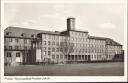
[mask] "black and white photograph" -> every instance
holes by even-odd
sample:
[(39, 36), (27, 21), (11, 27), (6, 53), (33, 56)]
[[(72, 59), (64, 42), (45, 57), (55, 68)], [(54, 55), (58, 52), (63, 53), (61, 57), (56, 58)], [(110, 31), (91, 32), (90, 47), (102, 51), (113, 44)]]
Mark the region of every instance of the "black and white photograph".
[(80, 77), (89, 76), (105, 76), (109, 77), (114, 76), (122, 76), (122, 77), (126, 75), (126, 68), (125, 70), (127, 59), (127, 44), (126, 35), (127, 33), (125, 27), (127, 28), (125, 15), (126, 11), (126, 4), (121, 0), (111, 0), (115, 2), (111, 2), (103, 3), (104, 2), (99, 3), (95, 1), (95, 3), (88, 3), (70, 2), (72, 1), (66, 3), (62, 2), (47, 2), (49, 3), (43, 2), (39, 3), (31, 2), (9, 2), (4, 3), (2, 11), (4, 15), (3, 19), (4, 27), (0, 30), (3, 31), (3, 38), (0, 39), (4, 42), (1, 43), (3, 54), (2, 54), (3, 71), (3, 75), (8, 77), (27, 76), (46, 76), (47, 79), (51, 79), (47, 76), (63, 76), (67, 77), (74, 76), (82, 76)]

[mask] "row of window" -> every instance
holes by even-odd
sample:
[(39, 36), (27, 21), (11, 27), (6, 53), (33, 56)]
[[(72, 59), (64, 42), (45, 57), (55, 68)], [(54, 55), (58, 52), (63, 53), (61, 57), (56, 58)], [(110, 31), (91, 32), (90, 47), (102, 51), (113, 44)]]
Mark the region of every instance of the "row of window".
[[(65, 42), (61, 42), (49, 41), (44, 41), (44, 45), (58, 45), (56, 46), (62, 45), (60, 44)], [(95, 46), (93, 47), (100, 46), (104, 46), (104, 44), (102, 44), (102, 39), (100, 44), (93, 44), (94, 43), (90, 41), (92, 40), (90, 40), (89, 43), (92, 43), (92, 44), (87, 44), (90, 45), (90, 47), (91, 47)], [(17, 38), (5, 38), (5, 43), (7, 39), (10, 41), (8, 42), (12, 42), (12, 39), (15, 39), (15, 43), (16, 41), (18, 43), (21, 39)], [(85, 44), (75, 43), (74, 42), (74, 46), (78, 46), (80, 47), (84, 46), (83, 47), (88, 45), (86, 44), (85, 46)], [(28, 39), (23, 39), (21, 40), (24, 40), (24, 44), (26, 44), (32, 41)], [(114, 48), (117, 49), (115, 48), (120, 48), (121, 50), (121, 46), (110, 46), (108, 47), (112, 49)], [(99, 41), (100, 41), (100, 40), (99, 39)]]
[[(102, 59), (102, 55), (70, 55), (67, 57), (69, 61), (70, 60), (74, 60), (78, 59), (87, 60), (91, 58), (96, 59)], [(66, 57), (65, 57), (62, 55), (52, 55), (52, 59), (61, 59), (65, 58), (66, 59)], [(111, 58), (113, 56), (109, 55), (108, 54), (107, 58)]]
[(26, 39), (14, 38), (4, 38), (4, 42), (10, 41), (8, 42), (13, 42), (14, 39), (16, 43), (20, 42), (21, 40), (26, 44), (32, 41), (28, 40), (30, 39)]
[(122, 47), (120, 46), (109, 46), (106, 48), (113, 49), (122, 49)]
[(12, 47), (14, 46), (7, 46), (9, 47), (5, 46), (4, 45), (4, 49), (14, 50), (15, 48), (15, 50), (28, 49), (31, 47), (29, 46), (18, 46)]
[(109, 51), (106, 53), (111, 54), (122, 54), (122, 51)]
[(63, 59), (65, 57), (62, 55), (52, 55), (52, 59)]
[[(6, 57), (12, 57), (12, 53), (10, 52), (8, 52)], [(16, 57), (20, 57), (20, 53), (18, 53), (20, 52), (16, 53)]]
[(75, 43), (65, 42), (61, 42), (49, 41), (44, 41), (44, 45), (52, 45), (61, 46), (70, 45), (74, 46), (78, 47), (76, 46), (81, 47), (97, 47), (102, 48), (106, 46), (101, 44), (102, 45), (97, 44), (99, 45), (93, 44), (87, 44)]
[[(76, 52), (83, 53), (103, 53), (106, 52), (101, 50), (99, 51), (79, 51), (75, 50), (75, 52), (73, 49), (70, 53)], [(45, 56), (48, 55), (50, 56), (52, 54), (50, 53), (54, 51), (53, 50), (51, 51), (44, 51), (43, 53)], [(56, 52), (59, 52), (59, 48), (58, 50), (57, 48)], [(67, 52), (65, 51), (64, 51), (63, 52)], [(60, 51), (61, 52), (63, 51)], [(48, 54), (47, 55), (47, 53), (48, 53)]]
[(67, 57), (69, 61), (70, 60), (89, 60), (90, 59), (90, 55), (71, 55)]
[(52, 59), (62, 59), (66, 58), (64, 59), (68, 58), (68, 60), (72, 60), (76, 58), (79, 59), (85, 59), (85, 60), (89, 59), (89, 56), (83, 56), (85, 55), (81, 56), (82, 55), (75, 56), (77, 55), (73, 56), (75, 55), (69, 55), (67, 58), (65, 55), (65, 57), (62, 55), (52, 55)]
[(78, 52), (76, 51), (83, 52), (85, 51), (86, 52), (104, 52), (106, 50), (104, 49), (91, 49), (93, 48), (89, 49), (91, 48), (81, 49), (76, 49), (70, 48), (66, 47), (68, 48), (61, 47), (63, 48), (59, 48), (51, 47), (53, 48), (50, 47), (46, 48), (48, 47), (44, 47), (44, 51), (48, 51), (46, 50), (54, 52), (60, 52), (58, 51), (63, 52), (67, 50), (72, 50), (72, 52), (76, 52), (74, 51)]
[(89, 34), (85, 33), (75, 32), (71, 32), (70, 31), (71, 35), (80, 36), (87, 36)]
[[(96, 43), (105, 43), (105, 41), (101, 40), (92, 39), (82, 38), (73, 37), (69, 38), (71, 37), (66, 38), (65, 36), (65, 38), (60, 36), (61, 37), (57, 36), (56, 35), (57, 38), (54, 37), (54, 35), (52, 39), (51, 37), (53, 36), (48, 35), (48, 38), (54, 40), (66, 40), (70, 41), (68, 40), (75, 41), (83, 42)], [(44, 39), (46, 39), (45, 37)]]

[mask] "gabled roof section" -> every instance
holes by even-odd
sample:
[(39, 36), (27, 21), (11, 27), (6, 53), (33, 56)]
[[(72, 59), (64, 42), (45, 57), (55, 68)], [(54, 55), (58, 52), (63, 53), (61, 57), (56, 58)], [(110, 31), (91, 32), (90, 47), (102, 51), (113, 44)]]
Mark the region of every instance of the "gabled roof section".
[(31, 38), (33, 36), (31, 35), (36, 35), (40, 33), (45, 34), (53, 34), (58, 35), (61, 33), (59, 32), (46, 31), (42, 30), (30, 29), (18, 27), (14, 27), (10, 26), (12, 27), (7, 27), (4, 31), (4, 36), (7, 37), (22, 37), (23, 35), (27, 38)]
[(114, 39), (107, 38), (106, 41), (106, 45), (114, 45), (123, 46), (121, 44), (113, 40)]
[(112, 39), (104, 37), (91, 36), (87, 37), (90, 39), (91, 39), (104, 40), (106, 41), (106, 45), (112, 45), (123, 46), (121, 44), (117, 42)]

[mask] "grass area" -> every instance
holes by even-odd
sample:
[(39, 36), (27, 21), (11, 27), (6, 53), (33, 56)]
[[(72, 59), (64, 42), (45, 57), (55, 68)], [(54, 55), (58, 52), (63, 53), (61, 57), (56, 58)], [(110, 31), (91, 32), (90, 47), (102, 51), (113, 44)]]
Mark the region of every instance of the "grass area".
[(78, 64), (73, 64), (57, 65), (58, 64), (50, 65), (28, 65), (12, 66), (5, 66), (4, 71), (5, 69), (5, 75), (8, 76), (120, 76), (124, 75), (124, 66), (123, 62), (110, 62), (106, 63), (94, 63)]

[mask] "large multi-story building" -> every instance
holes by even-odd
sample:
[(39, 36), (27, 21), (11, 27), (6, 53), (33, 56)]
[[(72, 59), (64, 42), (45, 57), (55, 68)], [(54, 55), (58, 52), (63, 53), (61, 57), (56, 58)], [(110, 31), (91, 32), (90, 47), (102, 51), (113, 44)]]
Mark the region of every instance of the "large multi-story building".
[(90, 36), (87, 31), (80, 31), (75, 29), (75, 18), (71, 17), (67, 19), (67, 30), (62, 32), (54, 31), (56, 32), (38, 30), (30, 29), (15, 27), (8, 27), (4, 32), (4, 55), (5, 59), (4, 60), (5, 64), (12, 64), (10, 65), (19, 64), (27, 64), (46, 63), (79, 63), (97, 61), (110, 61), (115, 59), (122, 60), (124, 55), (123, 52), (122, 45), (112, 39), (103, 37), (100, 37)]

